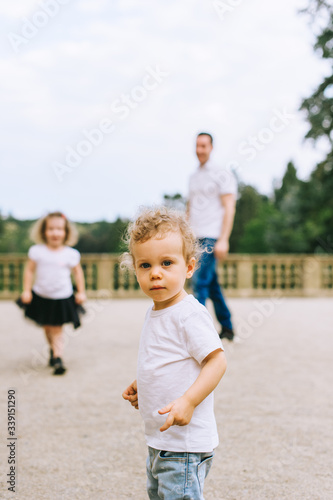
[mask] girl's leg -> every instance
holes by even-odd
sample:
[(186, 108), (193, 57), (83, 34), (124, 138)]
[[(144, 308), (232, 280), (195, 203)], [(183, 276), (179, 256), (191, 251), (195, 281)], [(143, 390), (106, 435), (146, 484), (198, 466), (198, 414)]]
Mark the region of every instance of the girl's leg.
[(50, 347), (51, 347), (51, 342), (50, 327), (46, 325), (43, 326), (44, 330), (46, 339)]
[(48, 334), (47, 334), (50, 341), (52, 363), (50, 359), (50, 365), (54, 367), (53, 375), (61, 375), (65, 373), (66, 369), (63, 365), (62, 359), (61, 359), (63, 352), (63, 337), (62, 326), (54, 326), (48, 325), (47, 328)]
[(63, 341), (62, 326), (48, 326), (46, 327), (48, 330), (47, 337), (49, 341), (51, 349), (52, 349), (54, 358), (62, 357), (63, 351)]
[(45, 325), (43, 326), (46, 338), (50, 348), (50, 353), (49, 366), (54, 366), (54, 353), (52, 347), (52, 337), (50, 331), (51, 326)]

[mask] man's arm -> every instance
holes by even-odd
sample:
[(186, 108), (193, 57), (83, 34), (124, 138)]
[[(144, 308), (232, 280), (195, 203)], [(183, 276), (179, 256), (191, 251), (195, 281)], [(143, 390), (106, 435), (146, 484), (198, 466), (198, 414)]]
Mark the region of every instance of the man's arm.
[(235, 214), (236, 198), (234, 194), (226, 194), (220, 196), (221, 202), (224, 209), (224, 215), (223, 217), (221, 234), (215, 245), (214, 249), (214, 253), (217, 259), (221, 260), (225, 259), (228, 253), (229, 249), (229, 240), (233, 226)]
[(216, 387), (220, 381), (226, 370), (226, 360), (225, 355), (222, 349), (217, 349), (208, 355), (203, 362), (203, 365), (199, 375), (195, 381), (183, 396), (170, 403), (159, 411), (159, 414), (169, 414), (164, 424), (160, 429), (161, 433), (173, 425), (187, 425), (191, 420), (195, 407), (199, 405)]

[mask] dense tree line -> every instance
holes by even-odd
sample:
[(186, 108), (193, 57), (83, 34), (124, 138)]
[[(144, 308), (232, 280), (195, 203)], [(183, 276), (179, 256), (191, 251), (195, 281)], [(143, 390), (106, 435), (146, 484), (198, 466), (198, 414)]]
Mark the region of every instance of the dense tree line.
[[(113, 222), (102, 221), (91, 223), (75, 223), (79, 233), (79, 241), (75, 246), (81, 253), (115, 253), (125, 251), (125, 246), (123, 242), (123, 237), (129, 220), (119, 218)], [(0, 253), (26, 253), (33, 243), (30, 238), (30, 231), (36, 220), (18, 220), (11, 216), (5, 218), (0, 215)]]
[[(294, 253), (331, 252), (333, 248), (333, 207), (332, 203), (333, 181), (321, 163), (316, 168), (308, 181), (298, 180), (295, 165), (291, 161), (287, 166), (280, 188), (275, 189), (271, 197), (260, 194), (253, 186), (240, 184), (235, 221), (230, 241), (230, 252), (235, 253)], [(91, 223), (76, 223), (79, 233), (79, 241), (75, 247), (82, 253), (117, 253), (125, 250), (123, 238), (129, 220), (119, 218), (113, 222), (102, 221)], [(29, 237), (30, 228), (35, 221), (24, 221), (9, 217), (4, 219), (0, 215), (0, 252), (5, 253), (22, 252), (26, 253), (32, 243)], [(165, 195), (163, 203), (181, 210), (185, 209), (186, 200), (178, 193), (174, 195)]]

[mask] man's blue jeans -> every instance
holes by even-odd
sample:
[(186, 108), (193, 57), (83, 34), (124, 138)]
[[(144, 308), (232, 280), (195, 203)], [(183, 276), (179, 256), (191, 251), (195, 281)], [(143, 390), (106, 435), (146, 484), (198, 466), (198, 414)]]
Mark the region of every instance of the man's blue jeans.
[(199, 263), (199, 267), (195, 272), (192, 279), (193, 294), (201, 304), (205, 305), (207, 297), (211, 299), (213, 303), (216, 316), (220, 324), (225, 327), (232, 330), (231, 315), (222, 294), (218, 279), (216, 268), (216, 260), (214, 254), (214, 247), (217, 240), (210, 238), (199, 239), (200, 246), (206, 250), (202, 255)]

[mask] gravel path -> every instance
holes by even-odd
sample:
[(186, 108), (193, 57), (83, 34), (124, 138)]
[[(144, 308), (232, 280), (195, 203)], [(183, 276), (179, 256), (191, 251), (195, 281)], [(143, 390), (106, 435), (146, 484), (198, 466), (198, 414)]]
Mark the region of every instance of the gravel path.
[[(1, 392), (0, 397), (0, 498), (25, 500), (92, 499), (102, 500), (145, 499), (145, 467), (146, 449), (140, 415), (121, 398), (122, 391), (135, 377), (138, 340), (145, 312), (150, 302), (144, 299), (132, 300), (90, 301), (84, 326), (78, 331), (67, 330), (65, 360), (69, 371), (62, 377), (54, 377), (46, 366), (46, 350), (41, 330), (24, 320), (16, 304), (0, 301), (1, 332), (0, 367)], [(332, 368), (333, 334), (332, 299), (282, 299), (274, 303), (266, 299), (229, 299), (230, 307), (238, 321), (239, 343), (224, 342), (228, 360), (227, 373), (215, 393), (215, 405), (221, 443), (217, 449), (213, 465), (205, 485), (205, 500), (331, 500), (333, 496), (333, 440), (332, 433), (333, 411), (333, 372)], [(7, 490), (6, 475), (9, 471), (7, 440), (7, 391), (16, 388), (17, 411), (16, 472), (16, 494)]]

